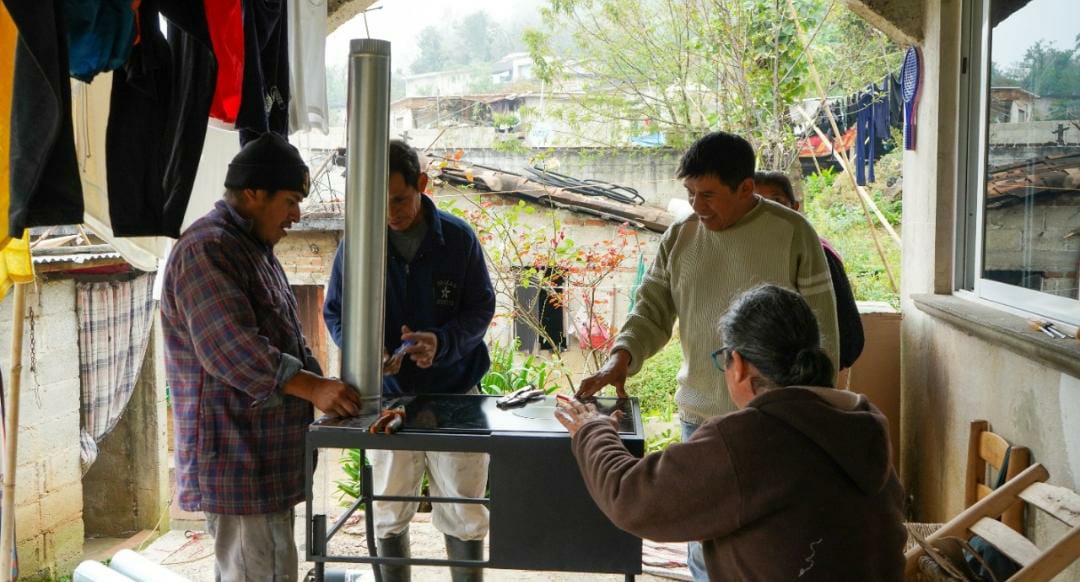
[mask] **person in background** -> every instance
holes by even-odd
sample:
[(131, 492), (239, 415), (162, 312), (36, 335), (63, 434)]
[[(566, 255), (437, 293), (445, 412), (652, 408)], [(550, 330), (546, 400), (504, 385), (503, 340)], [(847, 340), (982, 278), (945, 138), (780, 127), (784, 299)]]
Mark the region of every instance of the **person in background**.
[(574, 400), (556, 410), (556, 417), (571, 432), (573, 452), (591, 496), (613, 524), (637, 536), (663, 542), (701, 540), (709, 580), (902, 581), (907, 532), (903, 524), (903, 490), (891, 465), (886, 418), (862, 395), (832, 388), (833, 363), (822, 348), (820, 328), (810, 307), (801, 295), (774, 285), (762, 285), (740, 295), (718, 324), (723, 343), (710, 357), (725, 376), (727, 389), (739, 412), (707, 420), (687, 442), (674, 444), (664, 451), (637, 458), (626, 449), (615, 429), (617, 419), (600, 414), (593, 405)]
[(309, 171), (296, 149), (278, 134), (268, 133), (248, 143), (228, 165), (223, 200), (186, 230), (171, 252), (164, 274), (161, 307), (166, 369), (175, 421), (177, 497), (182, 510), (205, 512), (210, 534), (214, 537), (216, 580), (227, 582), (255, 580), (296, 581), (299, 560), (294, 540), (294, 506), (304, 499), (304, 437), (314, 414), (312, 404), (333, 416), (358, 415), (360, 399), (355, 389), (337, 380), (323, 377), (302, 333), (296, 300), (272, 248), (300, 218), (299, 203), (308, 193)]
[[(829, 268), (836, 302), (839, 344), (839, 368), (843, 371), (851, 367), (861, 354), (864, 347), (864, 333), (861, 319), (851, 286), (840, 255), (827, 241), (822, 240), (822, 245)], [(800, 203), (796, 199), (792, 185), (788, 177), (780, 172), (756, 172), (755, 177), (755, 190), (758, 195), (796, 211), (800, 211)]]
[[(491, 364), (484, 338), (495, 311), (495, 296), (479, 241), (467, 223), (437, 208), (431, 198), (423, 194), (429, 177), (421, 171), (417, 152), (403, 141), (391, 140), (389, 150), (388, 208), (388, 236), (384, 354), (394, 353), (407, 342), (402, 356), (387, 357), (383, 386), (383, 396), (424, 393), (476, 394), (478, 383)], [(370, 454), (376, 495), (418, 496), (425, 471), (429, 476), (432, 497), (485, 498), (489, 456), (481, 453), (372, 450)], [(433, 525), (444, 534), (448, 557), (459, 560), (483, 560), (483, 540), (489, 528), (488, 511), (483, 505), (434, 503)], [(374, 506), (378, 551), (381, 556), (410, 557), (409, 524), (418, 508), (417, 502), (377, 502)], [(342, 343), (344, 244), (338, 248), (327, 290), (323, 313), (326, 325), (339, 348)], [(408, 581), (412, 575), (408, 566), (382, 566), (384, 582)], [(483, 570), (457, 567), (450, 569), (453, 582), (481, 581)]]
[[(582, 381), (577, 397), (587, 399), (609, 384), (615, 386), (618, 396), (626, 396), (624, 386), (627, 376), (638, 373), (645, 361), (668, 343), (677, 319), (684, 362), (677, 376), (678, 389), (675, 395), (685, 441), (703, 422), (736, 409), (725, 385), (725, 377), (714, 368), (709, 355), (716, 341), (715, 323), (727, 310), (733, 299), (746, 289), (759, 283), (772, 283), (794, 289), (805, 297), (821, 324), (825, 353), (835, 359), (837, 352), (836, 310), (828, 266), (817, 234), (802, 215), (763, 200), (754, 194), (755, 152), (744, 138), (724, 132), (713, 132), (694, 142), (682, 157), (677, 174), (686, 189), (694, 213), (674, 223), (662, 237), (656, 257), (638, 291), (635, 305), (615, 340), (610, 356), (598, 372)], [(699, 543), (690, 543), (688, 564), (696, 581), (707, 581)]]

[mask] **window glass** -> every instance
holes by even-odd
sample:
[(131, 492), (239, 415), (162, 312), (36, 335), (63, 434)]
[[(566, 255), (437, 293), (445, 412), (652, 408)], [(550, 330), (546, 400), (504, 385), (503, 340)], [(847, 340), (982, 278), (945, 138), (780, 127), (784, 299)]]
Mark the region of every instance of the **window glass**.
[(1080, 269), (1080, 3), (1076, 0), (993, 0), (990, 4), (990, 62), (985, 183), (982, 278), (1063, 298), (1080, 299), (1078, 276)]

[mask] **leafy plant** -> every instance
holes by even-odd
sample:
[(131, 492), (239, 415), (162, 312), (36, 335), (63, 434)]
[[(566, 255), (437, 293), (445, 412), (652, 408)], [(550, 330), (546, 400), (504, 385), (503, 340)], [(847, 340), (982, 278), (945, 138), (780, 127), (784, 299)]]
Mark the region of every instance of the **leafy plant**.
[(628, 379), (625, 386), (630, 394), (639, 398), (643, 416), (657, 416), (669, 419), (676, 411), (674, 396), (677, 387), (676, 376), (683, 363), (683, 356), (681, 346), (677, 338), (673, 338), (661, 351), (645, 361), (640, 371)]
[[(900, 251), (878, 223), (868, 225), (860, 203), (847, 178), (827, 169), (820, 174), (807, 176), (803, 183), (804, 198), (803, 207), (808, 219), (814, 226), (820, 236), (836, 249), (843, 259), (846, 272), (857, 301), (884, 301), (894, 307), (899, 308), (899, 296), (892, 289), (884, 266), (872, 239), (871, 228), (875, 230), (894, 274), (900, 274)], [(885, 156), (875, 165), (877, 181), (868, 187), (870, 195), (889, 222), (895, 226), (900, 223), (902, 210), (900, 183), (902, 151), (898, 148)]]
[(680, 442), (681, 436), (678, 428), (668, 428), (654, 436), (646, 438), (646, 454), (649, 454), (662, 451), (672, 444)]
[(494, 395), (509, 393), (530, 385), (549, 393), (558, 388), (558, 380), (562, 375), (556, 364), (533, 355), (523, 357), (518, 353), (519, 343), (516, 339), (510, 346), (504, 346), (498, 342), (492, 343), (489, 347), (491, 366), (480, 382), (481, 391), (485, 394)]
[[(362, 479), (361, 453), (359, 449), (347, 449), (339, 462), (346, 478), (335, 481), (336, 490), (335, 495), (344, 507), (348, 507), (362, 494)], [(370, 464), (364, 457), (365, 464)]]

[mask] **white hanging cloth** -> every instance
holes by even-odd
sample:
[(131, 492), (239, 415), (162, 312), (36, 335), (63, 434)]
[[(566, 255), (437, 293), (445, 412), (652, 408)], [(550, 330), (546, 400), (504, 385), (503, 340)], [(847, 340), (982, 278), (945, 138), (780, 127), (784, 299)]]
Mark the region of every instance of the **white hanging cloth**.
[(326, 82), (325, 50), (327, 31), (327, 0), (288, 0), (288, 27), (290, 82), (289, 126), (291, 132), (318, 130), (325, 135), (329, 128)]

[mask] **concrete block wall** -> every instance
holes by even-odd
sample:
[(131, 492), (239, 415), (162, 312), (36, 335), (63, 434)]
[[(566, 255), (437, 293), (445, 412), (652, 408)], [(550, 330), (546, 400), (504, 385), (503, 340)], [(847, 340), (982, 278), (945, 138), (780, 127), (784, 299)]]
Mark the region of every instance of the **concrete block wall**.
[[(84, 527), (82, 516), (83, 496), (79, 459), (80, 399), (79, 364), (74, 281), (39, 282), (27, 295), (27, 317), (24, 329), (23, 361), (16, 473), (16, 535), (21, 579), (50, 579), (69, 572), (79, 561), (83, 549)], [(13, 291), (0, 304), (0, 358), (5, 386), (9, 386)]]

